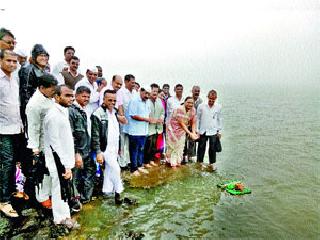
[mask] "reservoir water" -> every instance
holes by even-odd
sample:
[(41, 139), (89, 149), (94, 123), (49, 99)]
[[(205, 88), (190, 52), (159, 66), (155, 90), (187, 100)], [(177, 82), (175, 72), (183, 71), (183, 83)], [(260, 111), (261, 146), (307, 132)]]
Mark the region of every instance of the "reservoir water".
[[(82, 226), (81, 230), (72, 232), (70, 237), (101, 238), (115, 238), (133, 236), (144, 236), (144, 239), (168, 239), (201, 238), (214, 239), (218, 238), (309, 239), (318, 239), (320, 232), (320, 208), (319, 204), (320, 194), (319, 182), (320, 164), (320, 102), (318, 86), (243, 86), (224, 86), (218, 87), (220, 102), (223, 106), (224, 128), (222, 141), (223, 151), (218, 155), (217, 172), (201, 170), (196, 164), (190, 164), (175, 172), (176, 178), (157, 186), (149, 188), (132, 188), (127, 183), (124, 195), (137, 199), (140, 204), (130, 207), (115, 207), (112, 198), (95, 201), (91, 204), (85, 206), (83, 210), (77, 217)], [(252, 189), (252, 194), (238, 197), (232, 196), (220, 191), (215, 185), (225, 179), (239, 179)], [(203, 94), (210, 88), (202, 86)], [(158, 168), (162, 171), (173, 171), (168, 169)]]

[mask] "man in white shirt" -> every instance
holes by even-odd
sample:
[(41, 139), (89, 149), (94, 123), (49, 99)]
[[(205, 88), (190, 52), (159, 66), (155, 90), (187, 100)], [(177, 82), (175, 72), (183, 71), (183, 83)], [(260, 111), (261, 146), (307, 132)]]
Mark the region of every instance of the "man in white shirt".
[(214, 171), (216, 169), (214, 165), (216, 161), (216, 151), (217, 153), (216, 145), (216, 141), (221, 138), (222, 121), (221, 112), (221, 105), (216, 102), (217, 97), (217, 93), (214, 89), (208, 92), (208, 103), (203, 103), (199, 105), (197, 112), (197, 119), (198, 121), (197, 126), (197, 130), (200, 135), (198, 147), (197, 152), (197, 161), (201, 163), (203, 162), (203, 160), (206, 148), (206, 143), (209, 139), (209, 161)]
[(51, 194), (50, 181), (51, 181), (48, 170), (45, 166), (44, 154), (43, 123), (44, 118), (50, 108), (54, 107), (54, 102), (52, 99), (55, 93), (56, 87), (58, 83), (54, 76), (46, 73), (39, 77), (38, 87), (33, 95), (30, 99), (26, 107), (27, 124), (28, 128), (27, 130), (28, 134), (28, 143), (27, 148), (31, 149), (32, 151), (34, 162), (32, 167), (35, 176), (31, 176), (33, 182), (36, 186), (35, 192), (37, 201), (41, 203), (43, 207), (51, 209), (52, 206), (50, 198)]
[(88, 119), (90, 119), (91, 115), (99, 106), (99, 97), (103, 86), (98, 86), (98, 84), (96, 83), (98, 75), (98, 69), (95, 67), (94, 67), (90, 69), (87, 69), (86, 74), (86, 78), (85, 78), (78, 82), (75, 86), (75, 91), (78, 87), (83, 86), (85, 86), (90, 89), (91, 92), (90, 97), (90, 101), (86, 108), (86, 112), (88, 116)]
[(59, 85), (64, 84), (65, 84), (64, 79), (64, 78), (61, 74), (62, 71), (67, 71), (69, 67), (71, 58), (73, 57), (75, 53), (75, 49), (71, 46), (66, 46), (64, 50), (64, 61), (61, 61), (57, 63), (54, 67), (52, 71), (52, 74), (57, 78), (58, 82)]
[(104, 92), (107, 90), (115, 90), (116, 92), (117, 101), (115, 107), (118, 110), (119, 114), (119, 115), (123, 116), (124, 115), (123, 110), (123, 98), (121, 93), (119, 90), (121, 89), (123, 82), (122, 77), (119, 75), (115, 75), (112, 77), (112, 81), (110, 85), (108, 85), (105, 87), (100, 91), (99, 104), (100, 106), (104, 101)]
[(19, 155), (19, 151), (23, 151), (19, 143), (21, 139), (24, 140), (23, 130), (23, 126), (20, 114), (19, 89), (18, 82), (13, 78), (12, 73), (16, 70), (17, 64), (17, 55), (10, 50), (1, 50), (0, 53), (0, 124), (0, 179), (0, 209), (7, 217), (18, 217), (18, 213), (13, 209), (10, 202), (11, 196), (15, 189), (15, 184), (14, 180), (15, 172), (15, 163), (19, 161), (22, 159), (18, 159)]
[(180, 105), (184, 103), (183, 91), (183, 87), (181, 84), (177, 84), (174, 89), (175, 92), (175, 96), (170, 97), (167, 101), (167, 116), (166, 121), (168, 122), (174, 110), (178, 108)]
[(123, 202), (120, 197), (120, 195), (124, 189), (121, 177), (120, 171), (120, 167), (117, 161), (119, 149), (120, 132), (119, 129), (119, 122), (123, 123), (127, 122), (124, 116), (119, 116), (115, 108), (116, 100), (116, 94), (115, 90), (109, 89), (105, 91), (105, 95), (103, 104), (93, 113), (92, 118), (92, 150), (97, 153), (97, 162), (101, 164), (105, 161), (106, 167), (105, 165), (104, 175), (103, 188), (102, 190), (104, 194), (115, 194), (115, 203), (120, 204)]
[(72, 173), (71, 169), (75, 166), (75, 158), (73, 137), (69, 119), (69, 114), (68, 109), (72, 104), (74, 98), (72, 89), (69, 89), (66, 85), (61, 85), (57, 87), (55, 99), (56, 103), (54, 105), (48, 112), (44, 119), (44, 142), (46, 167), (48, 167), (51, 179), (52, 207), (54, 222), (57, 225), (64, 225), (70, 229), (80, 227), (77, 223), (71, 219), (70, 211), (68, 201), (71, 197), (68, 190), (69, 182), (72, 177)]
[[(121, 88), (118, 92), (122, 97), (123, 103), (122, 107), (123, 106), (124, 115), (128, 120), (129, 118), (129, 108), (128, 110), (129, 103), (134, 97), (138, 97), (138, 93), (136, 91), (134, 87), (135, 85), (135, 77), (131, 74), (127, 74), (126, 76), (125, 74), (124, 82), (125, 86)], [(119, 159), (118, 159), (120, 167), (125, 168), (127, 167), (130, 162), (129, 147), (129, 139), (128, 124), (125, 124), (120, 126), (120, 132), (121, 144), (120, 149), (121, 147), (120, 154)]]

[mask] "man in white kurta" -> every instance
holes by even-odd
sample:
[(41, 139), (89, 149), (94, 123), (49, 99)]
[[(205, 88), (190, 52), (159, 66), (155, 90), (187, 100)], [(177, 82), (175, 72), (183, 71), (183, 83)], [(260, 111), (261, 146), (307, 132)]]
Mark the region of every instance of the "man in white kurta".
[[(26, 107), (26, 113), (28, 125), (28, 143), (27, 147), (31, 149), (34, 157), (39, 155), (44, 154), (43, 125), (44, 118), (47, 113), (54, 105), (53, 97), (55, 93), (55, 88), (58, 83), (54, 76), (50, 74), (43, 74), (39, 79), (39, 86), (36, 91), (30, 99)], [(50, 183), (51, 180), (49, 175), (45, 174), (44, 173), (42, 185), (41, 183), (40, 186), (36, 186), (36, 197), (37, 201), (45, 205), (46, 202), (50, 202), (48, 208), (51, 204), (50, 198), (49, 198), (51, 194)]]
[(52, 206), (53, 215), (55, 224), (63, 224), (71, 218), (69, 206), (67, 201), (62, 200), (60, 182), (56, 164), (53, 155), (52, 149), (56, 152), (60, 159), (62, 165), (65, 167), (66, 171), (62, 175), (65, 179), (69, 179), (73, 176), (71, 170), (75, 164), (74, 146), (72, 132), (69, 120), (69, 116), (68, 107), (71, 106), (73, 99), (73, 91), (65, 86), (59, 86), (57, 90), (57, 94), (55, 98), (56, 102), (52, 108), (48, 112), (44, 119), (44, 142), (46, 167), (48, 167), (51, 179)]

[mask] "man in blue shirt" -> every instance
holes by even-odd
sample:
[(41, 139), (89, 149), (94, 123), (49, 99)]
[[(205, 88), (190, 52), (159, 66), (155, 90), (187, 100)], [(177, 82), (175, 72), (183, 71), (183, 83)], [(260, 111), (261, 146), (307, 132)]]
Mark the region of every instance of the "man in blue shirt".
[(154, 120), (149, 117), (150, 111), (147, 101), (150, 92), (144, 88), (140, 88), (140, 94), (138, 97), (134, 98), (130, 101), (128, 109), (129, 109), (129, 148), (131, 164), (131, 172), (134, 176), (138, 176), (141, 174), (138, 172), (149, 173), (146, 169), (142, 167), (144, 160), (144, 149), (146, 138), (148, 134), (148, 125), (154, 121)]

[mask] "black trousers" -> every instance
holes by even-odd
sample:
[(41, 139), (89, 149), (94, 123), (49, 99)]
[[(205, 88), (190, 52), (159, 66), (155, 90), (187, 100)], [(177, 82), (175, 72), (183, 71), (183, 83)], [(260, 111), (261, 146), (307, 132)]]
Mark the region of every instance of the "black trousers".
[(22, 134), (4, 135), (0, 134), (0, 202), (5, 202), (10, 201), (11, 194), (16, 191), (15, 176), (16, 166), (16, 162), (23, 162), (26, 147), (25, 142), (24, 135)]
[(216, 162), (216, 152), (215, 145), (217, 137), (217, 135), (207, 136), (206, 137), (205, 132), (202, 136), (201, 134), (199, 140), (198, 144), (197, 157), (197, 162), (201, 162), (202, 164), (205, 153), (206, 147), (206, 143), (209, 139), (209, 160), (210, 164), (211, 164)]
[(147, 164), (151, 162), (149, 161), (152, 161), (154, 157), (157, 152), (156, 142), (157, 140), (158, 134), (154, 134), (147, 137), (144, 150), (144, 163)]

